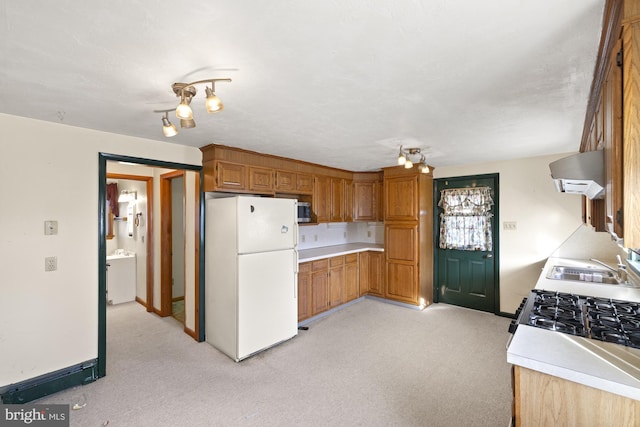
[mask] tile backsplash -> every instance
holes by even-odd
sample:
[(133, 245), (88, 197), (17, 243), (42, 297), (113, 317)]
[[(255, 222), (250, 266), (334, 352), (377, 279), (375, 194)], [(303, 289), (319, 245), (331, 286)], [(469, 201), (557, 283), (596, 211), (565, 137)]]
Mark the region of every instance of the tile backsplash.
[(298, 249), (302, 250), (306, 249), (350, 243), (384, 243), (384, 224), (381, 222), (353, 222), (349, 223), (326, 223), (315, 225), (307, 225), (299, 227)]

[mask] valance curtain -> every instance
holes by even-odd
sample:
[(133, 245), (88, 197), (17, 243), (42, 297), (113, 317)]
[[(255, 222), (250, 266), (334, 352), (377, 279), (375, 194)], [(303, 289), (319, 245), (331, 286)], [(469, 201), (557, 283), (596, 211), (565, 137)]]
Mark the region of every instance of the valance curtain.
[(491, 195), (491, 189), (487, 187), (448, 189), (442, 190), (439, 205), (444, 210), (441, 214), (439, 248), (446, 249), (481, 251), (492, 251), (491, 219), (492, 213), (490, 212), (493, 201)]

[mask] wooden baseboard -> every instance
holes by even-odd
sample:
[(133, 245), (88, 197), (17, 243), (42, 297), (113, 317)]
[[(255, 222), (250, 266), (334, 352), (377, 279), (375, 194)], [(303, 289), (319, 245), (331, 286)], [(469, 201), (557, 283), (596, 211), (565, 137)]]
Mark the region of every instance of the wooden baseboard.
[(188, 335), (192, 337), (194, 340), (198, 341), (198, 339), (197, 335), (195, 331), (185, 326), (184, 328), (184, 332)]
[(142, 299), (136, 296), (135, 301), (137, 302), (146, 308), (147, 306), (146, 301), (142, 300)]

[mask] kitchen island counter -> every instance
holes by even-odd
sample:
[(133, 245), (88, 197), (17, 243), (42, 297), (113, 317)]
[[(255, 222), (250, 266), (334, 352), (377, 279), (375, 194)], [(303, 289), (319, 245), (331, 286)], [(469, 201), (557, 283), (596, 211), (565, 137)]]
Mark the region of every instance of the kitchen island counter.
[(350, 243), (344, 244), (299, 250), (299, 262), (306, 262), (353, 253), (369, 251), (377, 251), (384, 252), (384, 244), (368, 243)]

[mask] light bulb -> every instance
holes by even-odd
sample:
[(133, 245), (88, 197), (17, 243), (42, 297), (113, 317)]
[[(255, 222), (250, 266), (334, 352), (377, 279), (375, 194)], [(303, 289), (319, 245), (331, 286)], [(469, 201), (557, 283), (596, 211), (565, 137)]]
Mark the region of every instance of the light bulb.
[(186, 119), (188, 120), (193, 118), (193, 114), (192, 110), (185, 100), (184, 100), (177, 106), (176, 111), (176, 116), (181, 119)]
[(163, 129), (163, 133), (165, 137), (170, 137), (174, 136), (178, 133), (176, 127), (170, 122), (169, 121), (167, 117), (165, 116), (166, 117), (162, 117)]
[(404, 166), (407, 169), (409, 169), (413, 167), (413, 164), (411, 160), (410, 159), (406, 159), (406, 163), (405, 161)]
[(213, 113), (221, 111), (224, 107), (221, 101), (215, 94), (212, 88), (206, 87), (205, 90), (207, 96), (205, 106), (208, 113)]

